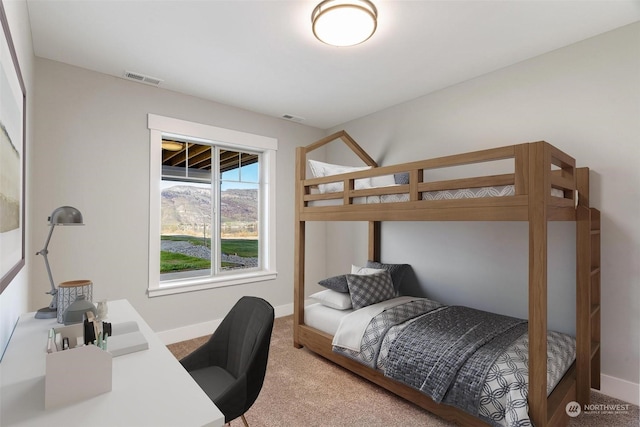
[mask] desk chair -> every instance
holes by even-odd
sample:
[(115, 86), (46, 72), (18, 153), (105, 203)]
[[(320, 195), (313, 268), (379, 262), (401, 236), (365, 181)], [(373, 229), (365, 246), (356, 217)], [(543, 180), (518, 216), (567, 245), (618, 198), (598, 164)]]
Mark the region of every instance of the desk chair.
[(183, 358), (180, 362), (225, 416), (226, 424), (238, 417), (242, 418), (244, 425), (248, 427), (244, 414), (256, 400), (262, 387), (266, 370), (270, 341), (274, 320), (274, 309), (268, 302), (260, 298), (244, 296), (240, 299), (230, 311), (208, 341), (189, 355)]

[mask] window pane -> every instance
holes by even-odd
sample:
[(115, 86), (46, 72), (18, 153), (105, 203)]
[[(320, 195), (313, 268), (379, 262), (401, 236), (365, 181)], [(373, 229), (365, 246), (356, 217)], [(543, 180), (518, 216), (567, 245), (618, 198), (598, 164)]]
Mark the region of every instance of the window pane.
[(161, 195), (161, 240), (160, 267), (161, 281), (206, 276), (211, 276), (211, 234), (213, 193), (211, 183), (211, 146), (191, 143), (182, 143), (181, 147), (165, 145), (163, 140)]
[(220, 150), (220, 175), (221, 180), (232, 181), (236, 182), (240, 181), (240, 172), (239, 153), (234, 151)]
[(220, 192), (221, 197), (220, 234), (221, 238), (220, 247), (220, 267), (221, 271), (255, 268), (260, 267), (259, 256), (259, 212), (258, 155), (247, 153), (229, 151), (221, 152), (220, 159), (220, 169), (221, 173)]
[(163, 140), (162, 159), (162, 178), (167, 179), (186, 180), (196, 182), (211, 183), (211, 168), (212, 146), (191, 143)]
[(252, 154), (242, 153), (241, 158), (242, 161), (240, 174), (242, 182), (248, 182), (259, 183), (259, 164), (257, 161), (257, 155)]

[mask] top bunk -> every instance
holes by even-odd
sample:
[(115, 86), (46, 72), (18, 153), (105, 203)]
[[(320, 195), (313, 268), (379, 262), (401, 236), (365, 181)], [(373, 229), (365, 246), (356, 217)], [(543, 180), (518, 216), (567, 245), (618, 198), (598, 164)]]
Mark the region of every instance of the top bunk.
[[(343, 130), (304, 147), (298, 147), (296, 153), (296, 213), (298, 221), (527, 221), (541, 212), (548, 221), (575, 221), (577, 204), (588, 206), (588, 168), (576, 168), (574, 158), (544, 141), (518, 144), (472, 152), (381, 167)], [(365, 165), (361, 167), (334, 165), (315, 161), (308, 158), (309, 153), (338, 139), (346, 144)], [(473, 171), (487, 170), (471, 177), (444, 179), (433, 178), (461, 166), (472, 166)], [(508, 164), (508, 173), (496, 174), (489, 162), (500, 161)], [(307, 161), (313, 176), (307, 177)]]

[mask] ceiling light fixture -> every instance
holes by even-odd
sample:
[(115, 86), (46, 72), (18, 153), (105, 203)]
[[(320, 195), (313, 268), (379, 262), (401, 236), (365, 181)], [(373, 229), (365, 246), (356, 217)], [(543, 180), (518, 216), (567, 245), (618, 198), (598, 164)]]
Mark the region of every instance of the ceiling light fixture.
[(312, 13), (312, 27), (315, 37), (327, 44), (340, 47), (352, 46), (362, 43), (371, 37), (377, 28), (377, 8), (368, 0), (324, 0), (316, 6)]

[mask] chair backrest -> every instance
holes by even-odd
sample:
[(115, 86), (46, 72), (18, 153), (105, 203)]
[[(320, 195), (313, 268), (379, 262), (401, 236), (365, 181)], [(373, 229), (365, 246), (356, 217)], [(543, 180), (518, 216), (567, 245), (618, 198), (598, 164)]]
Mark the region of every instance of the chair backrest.
[(270, 342), (274, 320), (274, 309), (268, 302), (260, 298), (244, 296), (240, 299), (225, 318), (223, 323), (229, 319), (229, 326), (227, 364), (226, 368), (235, 378), (246, 375), (246, 393), (243, 412), (249, 409), (258, 397), (264, 381), (267, 365)]
[(235, 382), (224, 390), (218, 390), (208, 395), (225, 415), (225, 422), (229, 422), (245, 413), (257, 399), (263, 384), (266, 371), (270, 342), (274, 321), (274, 309), (268, 302), (260, 298), (244, 296), (238, 301), (224, 318), (209, 340), (199, 348), (180, 361), (189, 372), (213, 366), (221, 367), (235, 378)]

